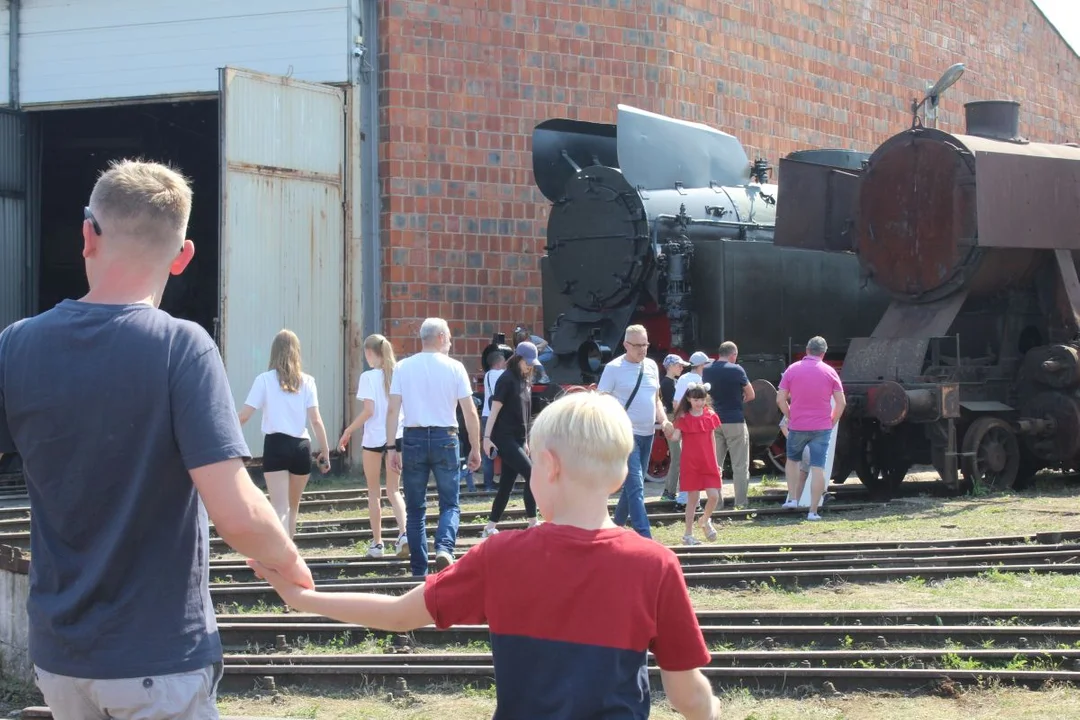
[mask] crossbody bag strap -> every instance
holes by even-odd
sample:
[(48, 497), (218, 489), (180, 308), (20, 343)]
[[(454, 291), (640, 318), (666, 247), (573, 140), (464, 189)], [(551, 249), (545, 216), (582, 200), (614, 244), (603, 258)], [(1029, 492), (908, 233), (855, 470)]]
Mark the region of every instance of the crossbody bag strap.
[(624, 409), (628, 410), (640, 388), (642, 382), (644, 371), (644, 359), (640, 365), (639, 372), (635, 386), (631, 394), (625, 404)]

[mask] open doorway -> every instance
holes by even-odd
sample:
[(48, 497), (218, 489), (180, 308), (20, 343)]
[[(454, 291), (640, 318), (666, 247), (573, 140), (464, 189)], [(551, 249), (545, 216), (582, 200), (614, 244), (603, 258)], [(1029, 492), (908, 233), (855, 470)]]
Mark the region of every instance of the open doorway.
[(41, 112), (39, 118), (42, 153), (41, 172), (41, 210), (38, 291), (38, 312), (49, 309), (65, 298), (80, 298), (87, 290), (80, 233), (82, 212), (98, 174), (113, 160), (134, 157), (166, 163), (183, 173), (191, 181), (194, 195), (188, 235), (197, 245), (194, 259), (182, 275), (170, 278), (160, 307), (176, 317), (195, 321), (216, 337), (215, 320), (218, 314), (219, 270), (219, 125), (218, 102), (214, 99), (204, 101), (153, 104)]

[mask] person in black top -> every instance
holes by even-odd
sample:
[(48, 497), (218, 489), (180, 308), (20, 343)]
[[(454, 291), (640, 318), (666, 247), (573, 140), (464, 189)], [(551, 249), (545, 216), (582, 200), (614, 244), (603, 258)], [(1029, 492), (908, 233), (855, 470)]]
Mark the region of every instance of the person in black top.
[[(689, 367), (689, 363), (677, 354), (670, 354), (665, 357), (663, 364), (665, 375), (660, 381), (660, 390), (661, 400), (669, 420), (674, 420), (674, 397), (677, 379), (681, 376), (685, 368)], [(665, 487), (660, 500), (669, 501), (676, 501), (678, 485), (681, 451), (680, 442), (668, 440), (669, 458), (669, 469), (664, 481)]]
[(725, 457), (730, 455), (734, 477), (735, 495), (734, 507), (747, 507), (748, 499), (750, 439), (742, 405), (755, 399), (755, 392), (744, 369), (737, 363), (738, 349), (734, 342), (726, 341), (719, 346), (718, 359), (703, 370), (703, 381), (709, 385), (714, 410), (719, 416), (722, 425), (715, 430), (717, 462), (723, 469)]
[(665, 357), (663, 364), (665, 375), (660, 381), (660, 393), (663, 406), (669, 417), (674, 416), (674, 396), (677, 380), (689, 363), (676, 354), (670, 354)]
[(530, 528), (537, 524), (537, 507), (530, 488), (531, 464), (528, 453), (527, 438), (531, 415), (533, 373), (540, 365), (536, 344), (526, 341), (518, 343), (514, 355), (507, 361), (506, 370), (499, 378), (492, 393), (490, 413), (484, 430), (483, 453), (490, 457), (495, 449), (503, 461), (497, 494), (494, 500), (488, 524), (483, 533), (484, 538), (497, 533), (497, 524), (503, 513), (518, 475), (525, 479), (524, 501)]

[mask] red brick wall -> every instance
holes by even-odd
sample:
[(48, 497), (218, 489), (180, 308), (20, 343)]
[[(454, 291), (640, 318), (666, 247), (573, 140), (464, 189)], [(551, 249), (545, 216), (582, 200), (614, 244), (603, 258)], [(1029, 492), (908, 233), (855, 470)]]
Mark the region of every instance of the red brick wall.
[(910, 100), (952, 63), (965, 62), (968, 71), (942, 100), (939, 128), (963, 130), (963, 102), (980, 99), (1010, 99), (1022, 102), (1021, 132), (1035, 141), (1080, 140), (1075, 123), (1080, 113), (1080, 61), (1029, 0), (433, 0), (386, 0), (380, 3), (381, 124), (380, 175), (383, 184), (384, 302), (385, 331), (402, 352), (415, 352), (418, 324), (430, 314), (447, 318), (457, 336), (453, 353), (473, 369), (493, 330), (510, 332), (518, 321), (540, 326), (539, 258), (543, 250), (547, 203), (533, 184), (530, 148), (532, 127), (553, 116), (614, 123), (617, 102), (712, 125), (738, 136), (751, 157), (764, 156), (774, 164), (790, 151), (813, 147), (845, 147), (867, 151), (908, 124)]

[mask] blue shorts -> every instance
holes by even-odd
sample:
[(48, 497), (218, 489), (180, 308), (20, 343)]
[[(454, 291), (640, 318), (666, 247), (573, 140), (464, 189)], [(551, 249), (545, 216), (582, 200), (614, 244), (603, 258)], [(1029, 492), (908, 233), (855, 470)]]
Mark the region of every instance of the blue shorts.
[(809, 447), (810, 455), (810, 466), (824, 469), (831, 437), (832, 429), (816, 431), (798, 431), (789, 429), (786, 441), (786, 449), (787, 457), (792, 460), (801, 459), (805, 448)]

